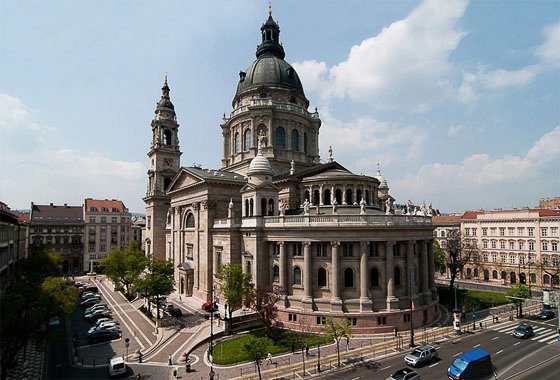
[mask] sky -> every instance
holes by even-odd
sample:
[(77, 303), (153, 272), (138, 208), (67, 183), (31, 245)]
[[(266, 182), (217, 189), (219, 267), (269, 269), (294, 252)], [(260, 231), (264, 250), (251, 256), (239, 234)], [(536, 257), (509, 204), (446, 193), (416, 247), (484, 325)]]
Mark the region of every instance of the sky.
[[(317, 106), (322, 122), (320, 133), (321, 158), (325, 161), (331, 144), (335, 160), (354, 172), (373, 175), (378, 161), (397, 203), (425, 201), (444, 212), (461, 212), (467, 210), (536, 206), (540, 197), (560, 196), (560, 1), (475, 1), (453, 0), (391, 1), (277, 0), (272, 3), (274, 18), (278, 21), (287, 61), (297, 69), (312, 111)], [(166, 72), (180, 125), (181, 165), (219, 168), (222, 151), (220, 123), (223, 113), (229, 114), (240, 72), (253, 62), (262, 24), (267, 18), (268, 0), (217, 1), (74, 1), (70, 0), (38, 1), (0, 0), (0, 200), (14, 209), (28, 209), (31, 202), (81, 205), (86, 197), (122, 199), (132, 212), (143, 212), (151, 131), (150, 124)]]

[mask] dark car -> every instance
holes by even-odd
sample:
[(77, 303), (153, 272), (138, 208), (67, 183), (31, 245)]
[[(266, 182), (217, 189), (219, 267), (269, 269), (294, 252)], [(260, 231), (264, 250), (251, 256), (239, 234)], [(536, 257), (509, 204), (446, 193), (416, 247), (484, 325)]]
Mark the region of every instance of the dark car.
[(404, 368), (399, 370), (394, 373), (389, 377), (385, 380), (418, 380), (420, 379), (420, 375), (414, 371), (408, 368)]
[(181, 309), (177, 308), (173, 308), (169, 313), (172, 317), (180, 317), (182, 316), (182, 312)]
[(164, 310), (169, 313), (174, 309), (174, 305), (172, 303), (168, 303), (164, 306)]
[(84, 291), (87, 292), (91, 292), (98, 293), (98, 287), (96, 286), (90, 285), (86, 287)]
[(551, 319), (555, 317), (555, 313), (551, 310), (541, 310), (537, 316), (538, 319), (545, 320)]
[(120, 334), (119, 333), (116, 329), (100, 329), (102, 330), (97, 330), (88, 335), (88, 340), (90, 344), (100, 342), (108, 341), (119, 338)]
[(80, 306), (83, 308), (87, 308), (100, 303), (100, 299), (98, 298), (88, 298), (80, 303)]
[(88, 314), (87, 314), (83, 317), (87, 320), (91, 322), (96, 322), (98, 319), (103, 318), (110, 318), (112, 315), (110, 311), (106, 310), (101, 310)]
[(534, 335), (533, 329), (532, 326), (524, 324), (520, 324), (513, 330), (512, 335), (517, 338), (527, 339), (528, 338)]

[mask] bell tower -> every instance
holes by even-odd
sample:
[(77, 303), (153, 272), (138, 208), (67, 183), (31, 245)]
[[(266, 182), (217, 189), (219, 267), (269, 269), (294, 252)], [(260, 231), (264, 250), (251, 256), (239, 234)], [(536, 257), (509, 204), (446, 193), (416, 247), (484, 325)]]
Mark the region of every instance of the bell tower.
[(150, 148), (148, 152), (149, 162), (148, 177), (146, 195), (143, 199), (146, 205), (146, 236), (144, 244), (146, 254), (151, 254), (156, 258), (165, 259), (165, 232), (170, 201), (166, 193), (173, 178), (179, 170), (181, 153), (179, 145), (178, 132), (179, 126), (173, 104), (170, 99), (170, 91), (166, 74), (160, 101), (156, 105), (155, 116), (151, 123), (152, 137)]

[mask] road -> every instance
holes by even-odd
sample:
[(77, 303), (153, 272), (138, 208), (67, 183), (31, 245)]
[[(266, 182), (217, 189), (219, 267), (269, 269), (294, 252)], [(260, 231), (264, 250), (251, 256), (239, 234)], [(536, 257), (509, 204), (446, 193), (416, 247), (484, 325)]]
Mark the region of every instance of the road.
[[(446, 372), (448, 367), (457, 356), (474, 348), (482, 348), (490, 353), (493, 363), (496, 368), (499, 379), (560, 379), (560, 344), (556, 340), (557, 335), (556, 331), (557, 319), (544, 322), (536, 321), (529, 318), (522, 321), (534, 326), (535, 336), (525, 340), (520, 340), (511, 336), (511, 332), (521, 321), (508, 321), (495, 325), (491, 328), (451, 341), (443, 343), (438, 349), (439, 360), (416, 370), (423, 379), (447, 379)], [(394, 357), (374, 363), (368, 368), (361, 366), (352, 371), (324, 376), (328, 379), (386, 379), (394, 372), (406, 366), (403, 360), (404, 354), (400, 354)]]

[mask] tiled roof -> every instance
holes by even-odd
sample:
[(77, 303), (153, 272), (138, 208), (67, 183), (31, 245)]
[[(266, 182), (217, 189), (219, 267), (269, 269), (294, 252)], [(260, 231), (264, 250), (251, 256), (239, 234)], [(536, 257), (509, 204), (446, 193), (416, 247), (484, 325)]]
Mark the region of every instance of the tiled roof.
[(432, 223), (436, 225), (437, 224), (460, 224), (460, 222), (462, 217), (459, 215), (450, 215), (446, 216), (433, 216), (432, 219)]
[[(85, 209), (87, 213), (92, 212), (110, 212), (123, 213), (128, 212), (123, 202), (115, 199), (109, 200), (108, 199), (102, 200), (87, 198), (85, 201)], [(95, 211), (92, 210), (92, 207), (94, 207)]]
[(29, 222), (30, 220), (30, 213), (28, 212), (24, 212), (26, 213), (18, 213), (17, 215), (18, 219), (22, 222)]
[(32, 204), (32, 222), (53, 222), (57, 221), (66, 222), (78, 222), (83, 220), (83, 210), (82, 206), (54, 205), (55, 204), (45, 205)]

